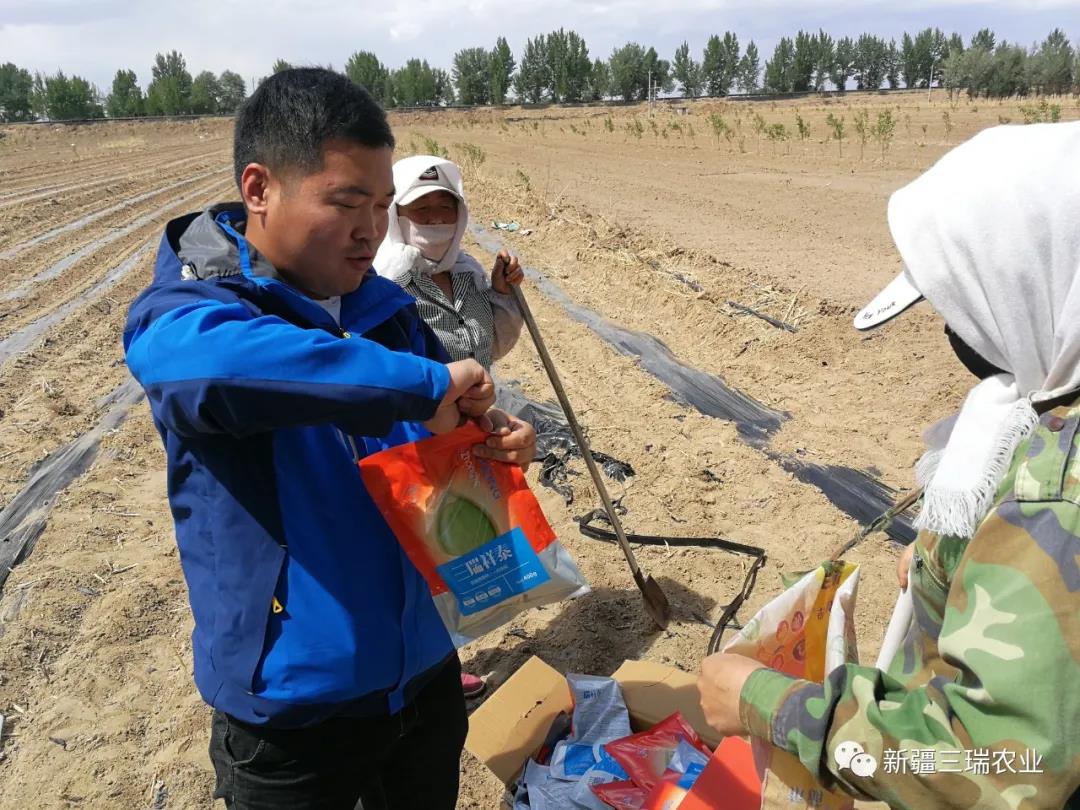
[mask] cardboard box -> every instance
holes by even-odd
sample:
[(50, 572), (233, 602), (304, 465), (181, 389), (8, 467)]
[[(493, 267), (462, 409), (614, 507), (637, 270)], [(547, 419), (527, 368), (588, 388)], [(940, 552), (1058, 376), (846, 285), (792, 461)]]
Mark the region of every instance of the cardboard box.
[[(559, 713), (572, 711), (571, 693), (564, 676), (534, 655), (471, 715), (466, 749), (484, 764), (508, 787), (515, 781), (527, 761), (543, 743), (549, 729)], [(721, 745), (721, 737), (707, 725), (701, 709), (696, 675), (648, 661), (627, 661), (611, 676), (620, 684), (634, 731), (649, 728), (678, 710), (709, 746), (714, 749)], [(724, 807), (733, 810), (756, 810), (760, 804), (758, 779), (749, 746), (744, 740), (729, 738), (699, 778), (703, 790), (694, 789), (682, 805), (689, 809), (704, 810), (712, 805), (693, 794), (703, 792), (724, 797)]]

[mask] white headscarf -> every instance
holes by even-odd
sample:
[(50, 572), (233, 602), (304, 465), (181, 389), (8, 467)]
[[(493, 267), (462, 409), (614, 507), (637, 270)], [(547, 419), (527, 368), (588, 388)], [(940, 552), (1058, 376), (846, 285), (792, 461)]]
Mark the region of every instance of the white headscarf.
[(1016, 449), (1038, 423), (1033, 405), (1080, 389), (1080, 121), (1076, 123), (994, 127), (948, 153), (926, 173), (891, 197), (888, 215), (891, 232), (914, 284), (960, 338), (996, 367), (1007, 371), (976, 384), (957, 414), (928, 432), (928, 451), (916, 471), (927, 492), (917, 526), (944, 534), (971, 537), (989, 510)]
[(388, 232), (374, 259), (373, 265), (379, 275), (403, 283), (418, 263), (432, 264), (422, 257), (418, 248), (405, 242), (400, 226), (398, 203), (419, 186), (425, 186), (432, 191), (447, 190), (458, 198), (458, 220), (455, 235), (448, 250), (434, 268), (428, 267), (427, 271), (432, 274), (452, 270), (456, 267), (469, 270), (478, 279), (479, 289), (484, 289), (489, 282), (486, 275), (476, 262), (461, 251), (461, 241), (468, 226), (469, 212), (463, 189), (463, 183), (459, 167), (451, 161), (431, 155), (417, 155), (397, 161), (393, 167), (395, 198), (390, 210)]

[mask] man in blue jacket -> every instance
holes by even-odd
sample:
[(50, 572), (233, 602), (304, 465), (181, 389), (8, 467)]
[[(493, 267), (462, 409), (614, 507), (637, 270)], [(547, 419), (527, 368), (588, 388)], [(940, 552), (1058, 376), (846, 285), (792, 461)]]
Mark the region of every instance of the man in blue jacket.
[(169, 222), (162, 238), (152, 283), (132, 305), (123, 337), (129, 367), (145, 390), (168, 456), (168, 494), (195, 623), (193, 638), (195, 684), (214, 710), (210, 749), (220, 798), (231, 808), (340, 808), (452, 810), (456, 802), (460, 755), (467, 727), (457, 656), (423, 579), (406, 557), (365, 490), (355, 462), (381, 449), (452, 429), (464, 418), (478, 418), (492, 433), (476, 454), (527, 465), (533, 454), (536, 436), (529, 425), (489, 408), (494, 399), (492, 382), (476, 361), (451, 362), (407, 294), (374, 273), (370, 263), (387, 230), (392, 187), (392, 136), (384, 113), (363, 89), (331, 71), (299, 68), (269, 77), (243, 106), (236, 121), (234, 163), (242, 204), (225, 204)]

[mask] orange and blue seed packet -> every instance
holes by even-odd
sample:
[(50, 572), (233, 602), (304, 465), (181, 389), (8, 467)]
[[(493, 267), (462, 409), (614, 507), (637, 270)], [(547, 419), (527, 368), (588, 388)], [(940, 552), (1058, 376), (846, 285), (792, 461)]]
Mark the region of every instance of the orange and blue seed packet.
[(588, 585), (556, 537), (518, 466), (474, 456), (471, 448), (484, 442), (488, 435), (472, 422), (454, 431), (390, 449), (362, 459), (359, 465), (366, 488), (409, 558), (424, 577), (451, 636), (459, 646), (503, 624), (526, 609), (587, 593)]

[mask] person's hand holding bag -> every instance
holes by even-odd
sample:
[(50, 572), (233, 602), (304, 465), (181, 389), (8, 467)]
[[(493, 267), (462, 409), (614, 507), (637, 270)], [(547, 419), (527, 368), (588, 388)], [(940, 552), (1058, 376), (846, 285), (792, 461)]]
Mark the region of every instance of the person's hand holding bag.
[(460, 426), (466, 418), (483, 416), (490, 408), (495, 399), (494, 385), (488, 372), (476, 360), (469, 359), (448, 363), (446, 367), (450, 375), (450, 382), (442, 400), (434, 416), (422, 424), (434, 434), (446, 433)]

